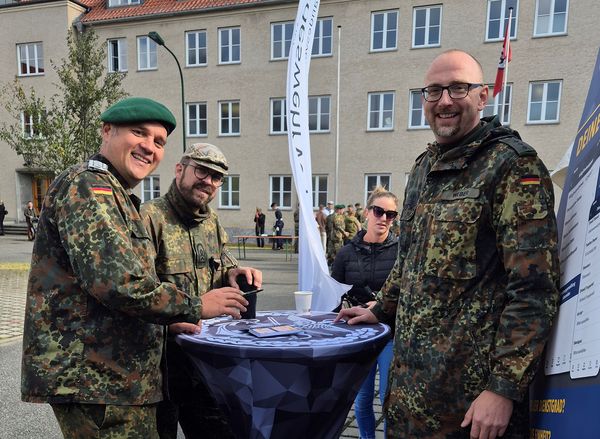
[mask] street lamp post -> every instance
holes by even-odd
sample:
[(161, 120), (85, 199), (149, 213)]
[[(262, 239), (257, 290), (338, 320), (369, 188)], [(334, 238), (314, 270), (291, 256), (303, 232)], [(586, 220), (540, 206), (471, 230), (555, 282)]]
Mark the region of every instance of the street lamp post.
[(175, 60), (177, 65), (180, 77), (181, 91), (181, 99), (182, 121), (183, 136), (182, 138), (183, 150), (184, 153), (186, 149), (186, 126), (185, 105), (184, 82), (182, 71), (180, 64), (176, 55), (165, 45), (165, 41), (157, 32), (153, 31), (148, 33), (148, 37), (159, 45), (164, 47), (172, 56)]

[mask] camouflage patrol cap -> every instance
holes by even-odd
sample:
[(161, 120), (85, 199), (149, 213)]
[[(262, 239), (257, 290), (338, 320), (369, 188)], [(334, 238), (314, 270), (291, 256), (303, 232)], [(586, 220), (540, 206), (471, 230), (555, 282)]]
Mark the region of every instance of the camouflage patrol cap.
[(101, 114), (100, 118), (103, 122), (119, 124), (125, 124), (139, 122), (147, 122), (154, 121), (163, 125), (167, 131), (168, 135), (176, 128), (176, 120), (173, 114), (163, 105), (149, 98), (137, 97), (130, 97), (122, 100), (113, 105)]
[(195, 143), (184, 153), (183, 158), (188, 158), (200, 165), (218, 172), (222, 173), (223, 175), (227, 175), (228, 167), (228, 162), (222, 151), (217, 146), (207, 143)]

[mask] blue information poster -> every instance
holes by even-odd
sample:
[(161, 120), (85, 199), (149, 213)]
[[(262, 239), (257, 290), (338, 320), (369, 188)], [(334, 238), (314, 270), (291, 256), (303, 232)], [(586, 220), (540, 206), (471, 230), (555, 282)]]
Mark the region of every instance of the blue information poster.
[(530, 438), (600, 438), (600, 312), (600, 98), (600, 55), (599, 51), (579, 128), (575, 138), (567, 175), (557, 217), (559, 230), (561, 273), (561, 293), (559, 313), (547, 349), (543, 367), (533, 384), (530, 403), (532, 427)]

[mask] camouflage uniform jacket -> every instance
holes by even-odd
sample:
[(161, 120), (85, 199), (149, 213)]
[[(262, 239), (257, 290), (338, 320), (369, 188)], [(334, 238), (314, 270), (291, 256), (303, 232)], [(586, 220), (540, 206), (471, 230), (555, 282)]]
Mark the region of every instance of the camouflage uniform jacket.
[(342, 243), (345, 237), (345, 224), (344, 215), (335, 213), (331, 215), (332, 219), (331, 226), (331, 233), (328, 239), (333, 243)]
[(90, 162), (72, 167), (56, 178), (50, 187), (45, 198), (33, 252), (28, 287), (23, 342), (22, 377), (22, 399), (31, 402), (75, 402), (126, 405), (154, 404), (162, 399), (160, 363), (163, 344), (163, 324), (179, 321), (197, 322), (200, 317), (200, 301), (179, 291), (174, 285), (160, 282), (154, 268), (154, 248), (138, 213), (139, 199), (126, 191), (116, 171), (103, 156), (97, 155)]
[(361, 227), (361, 223), (358, 221), (357, 217), (353, 214), (349, 214), (344, 216), (344, 228), (348, 235), (344, 240), (351, 240), (358, 232)]
[(496, 119), (486, 118), (461, 144), (445, 149), (435, 142), (416, 161), (407, 184), (401, 219), (398, 258), (373, 310), (378, 319), (395, 325), (395, 351), (390, 373), (390, 391), (386, 411), (389, 420), (398, 422), (397, 437), (454, 437), (471, 402), (486, 389), (518, 402), (524, 398), (548, 336), (557, 305), (559, 268), (552, 182), (545, 167), (533, 149), (521, 141), (516, 132), (500, 126)]

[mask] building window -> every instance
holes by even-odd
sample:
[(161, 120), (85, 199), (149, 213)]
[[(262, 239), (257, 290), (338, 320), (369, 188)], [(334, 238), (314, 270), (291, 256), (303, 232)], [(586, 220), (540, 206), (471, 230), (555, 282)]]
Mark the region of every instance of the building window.
[(330, 96), (313, 96), (309, 98), (309, 132), (328, 132), (330, 129)]
[(312, 56), (327, 56), (332, 54), (332, 18), (325, 18), (323, 19), (318, 19), (316, 24), (314, 37), (312, 49)]
[(220, 111), (220, 130), (219, 134), (223, 136), (232, 136), (240, 134), (240, 105), (239, 101), (224, 101), (219, 103)]
[(192, 67), (203, 66), (207, 65), (207, 46), (206, 31), (191, 31), (186, 33), (186, 67)]
[(23, 138), (30, 139), (34, 137), (40, 137), (39, 126), (40, 121), (41, 123), (41, 117), (38, 115), (37, 119), (34, 115), (25, 112), (21, 112), (20, 117), (21, 121), (22, 133)]
[(291, 208), (291, 194), (292, 180), (291, 176), (273, 175), (275, 176), (270, 176), (270, 200), (269, 205), (273, 203), (277, 203), (281, 208)]
[(40, 75), (44, 74), (43, 45), (41, 42), (36, 43), (26, 43), (17, 45), (17, 61), (19, 68), (19, 76), (27, 76)]
[(285, 59), (288, 58), (290, 49), (294, 25), (293, 21), (283, 23), (275, 23), (271, 25), (271, 60)]
[(108, 72), (123, 72), (127, 71), (127, 43), (125, 38), (121, 38), (117, 39), (108, 39)]
[(282, 134), (287, 133), (286, 104), (286, 98), (272, 98), (270, 102), (270, 109), (271, 118), (270, 134)]
[(364, 200), (365, 204), (368, 199), (374, 190), (378, 186), (382, 186), (388, 190), (391, 190), (390, 184), (391, 178), (389, 174), (365, 174), (365, 198)]
[(409, 129), (414, 129), (429, 128), (429, 125), (426, 119), (423, 107), (423, 103), (421, 90), (410, 90), (410, 104), (409, 125)]
[(144, 202), (151, 200), (160, 196), (160, 176), (148, 176), (142, 180), (141, 191), (141, 201)]
[(219, 46), (220, 50), (219, 55), (219, 63), (223, 64), (240, 63), (241, 59), (241, 31), (239, 27), (227, 28), (219, 29)]
[(223, 184), (220, 189), (219, 206), (221, 208), (240, 208), (240, 175), (229, 175), (223, 177)]
[(441, 25), (441, 20), (442, 6), (430, 6), (428, 7), (422, 7), (414, 8), (413, 13), (413, 38), (412, 47), (414, 48), (425, 47), (436, 47), (440, 46)]
[(157, 69), (157, 44), (147, 36), (137, 36), (138, 62), (138, 70), (153, 70)]
[(559, 121), (559, 112), (562, 81), (549, 81), (547, 82), (534, 82), (530, 83), (529, 92), (529, 99), (527, 119), (527, 123), (555, 123)]
[(312, 203), (313, 209), (318, 209), (320, 204), (326, 205), (327, 201), (327, 193), (328, 177), (325, 175), (313, 175), (313, 179), (312, 184), (313, 187), (312, 192)]
[(368, 130), (389, 130), (393, 129), (394, 111), (394, 92), (379, 92), (375, 93), (369, 93), (368, 98)]
[(518, 7), (518, 0), (488, 0), (487, 22), (486, 37), (486, 41), (494, 41), (504, 39), (504, 34), (509, 15), (509, 8), (513, 7), (513, 13), (511, 23), (510, 39), (516, 38)]
[(536, 5), (536, 11), (534, 29), (534, 36), (544, 36), (565, 34), (567, 30), (568, 0), (537, 0)]
[(187, 135), (191, 137), (198, 137), (207, 135), (207, 106), (206, 102), (200, 102), (198, 103), (193, 103), (187, 104)]
[(134, 5), (140, 4), (142, 2), (139, 0), (108, 0), (108, 6), (111, 7), (125, 6)]
[[(489, 85), (488, 100), (481, 114), (482, 117), (486, 117), (495, 115), (499, 115), (501, 123), (505, 125), (509, 125), (510, 121), (512, 90), (512, 84), (507, 84), (506, 89), (501, 90), (496, 97), (493, 97), (493, 84)], [(508, 92), (505, 94), (505, 90)]]
[(383, 11), (371, 13), (371, 51), (383, 51), (396, 49), (397, 45), (397, 33), (398, 11)]

